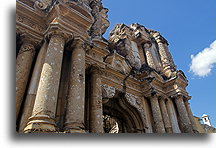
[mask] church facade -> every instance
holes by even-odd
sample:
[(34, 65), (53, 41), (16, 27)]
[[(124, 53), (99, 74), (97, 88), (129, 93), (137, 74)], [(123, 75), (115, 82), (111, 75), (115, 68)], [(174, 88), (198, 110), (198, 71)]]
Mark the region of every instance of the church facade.
[(187, 79), (183, 72), (177, 69), (169, 50), (168, 45), (168, 41), (157, 31), (149, 29), (139, 24), (132, 24), (128, 26), (124, 24), (117, 24), (111, 32), (108, 40), (103, 38), (103, 36), (110, 24), (107, 15), (108, 9), (103, 7), (101, 0), (17, 0), (16, 21), (16, 38), (17, 42), (16, 57), (16, 125), (18, 133), (198, 133), (197, 127), (190, 106), (189, 101), (191, 98), (186, 90), (188, 83)]

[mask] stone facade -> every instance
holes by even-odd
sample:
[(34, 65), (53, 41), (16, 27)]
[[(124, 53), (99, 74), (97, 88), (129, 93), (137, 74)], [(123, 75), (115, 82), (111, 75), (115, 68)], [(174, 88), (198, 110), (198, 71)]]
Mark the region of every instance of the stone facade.
[(19, 133), (114, 133), (198, 133), (197, 126), (188, 102), (191, 98), (186, 90), (188, 82), (184, 74), (181, 70), (177, 70), (168, 48), (168, 42), (159, 32), (148, 29), (139, 24), (133, 24), (129, 26), (122, 24), (117, 24), (111, 32), (108, 41), (101, 36), (105, 33), (110, 23), (107, 16), (108, 9), (103, 7), (101, 0), (17, 0), (16, 27), (17, 46), (16, 69), (16, 126)]

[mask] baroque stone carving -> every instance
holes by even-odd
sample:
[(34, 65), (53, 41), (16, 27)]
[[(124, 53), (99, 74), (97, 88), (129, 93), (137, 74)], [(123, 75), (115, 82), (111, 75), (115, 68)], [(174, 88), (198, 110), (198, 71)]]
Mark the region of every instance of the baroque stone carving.
[(39, 8), (40, 9), (45, 10), (46, 9), (51, 5), (52, 1), (53, 0), (36, 0), (35, 2), (35, 6)]
[(129, 103), (136, 108), (139, 112), (141, 116), (145, 127), (146, 127), (145, 122), (146, 124), (146, 117), (145, 112), (143, 108), (141, 103), (141, 99), (139, 97), (129, 93), (125, 93), (125, 97), (128, 102)]
[[(16, 91), (21, 95), (16, 95), (17, 124), (17, 130), (22, 133), (37, 132), (78, 133), (102, 133), (106, 132), (125, 133), (129, 132), (146, 133), (159, 132), (162, 124), (164, 121), (166, 130), (172, 128), (174, 133), (185, 132), (193, 132), (190, 129), (190, 122), (193, 123), (193, 116), (189, 106), (184, 100), (188, 95), (186, 88), (188, 84), (187, 78), (182, 71), (177, 71), (175, 67), (174, 62), (168, 48), (168, 42), (159, 32), (149, 29), (139, 24), (132, 24), (128, 26), (124, 24), (118, 24), (111, 32), (108, 40), (102, 37), (106, 31), (110, 24), (107, 14), (108, 9), (103, 7), (101, 0), (35, 0), (23, 1), (17, 0), (16, 29), (17, 48), (16, 71)], [(158, 96), (155, 95), (160, 93), (167, 96), (169, 103), (164, 100), (158, 103)], [(38, 88), (32, 94), (28, 93), (31, 88)], [(105, 122), (105, 117), (108, 115), (112, 120)], [(178, 94), (182, 94), (174, 97), (175, 101), (168, 97)], [(44, 41), (47, 42), (47, 46), (40, 47)], [(33, 64), (34, 57), (41, 57)], [(33, 74), (32, 69), (36, 69), (37, 73)], [(26, 87), (29, 81), (30, 88)], [(184, 115), (178, 115), (178, 113), (184, 113)], [(172, 122), (170, 124), (164, 120)], [(113, 126), (115, 130), (110, 130)], [(107, 125), (112, 122), (113, 125)], [(188, 113), (189, 117), (185, 117)], [(31, 99), (30, 103), (27, 102)]]
[(108, 9), (106, 8), (102, 8), (101, 12), (100, 10), (101, 22), (101, 30), (102, 36), (106, 31), (109, 26), (110, 26), (110, 21), (109, 23), (107, 12), (108, 14)]
[(102, 85), (102, 92), (103, 98), (113, 98), (114, 97), (116, 92), (115, 93), (115, 88), (106, 84)]
[(36, 31), (42, 33), (43, 31), (43, 27), (42, 27), (39, 25), (33, 22), (26, 18), (19, 15), (16, 15), (16, 22), (18, 22), (30, 27)]

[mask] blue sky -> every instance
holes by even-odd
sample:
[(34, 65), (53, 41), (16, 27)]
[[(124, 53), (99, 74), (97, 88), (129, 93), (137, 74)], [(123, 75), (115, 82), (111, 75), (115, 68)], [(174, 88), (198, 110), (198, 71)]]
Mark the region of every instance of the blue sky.
[[(211, 44), (215, 41), (216, 14), (216, 0), (130, 0), (103, 0), (103, 5), (109, 9), (108, 16), (111, 24), (104, 37), (108, 38), (110, 30), (114, 28), (115, 24), (122, 23), (129, 25), (133, 23), (138, 23), (144, 25), (145, 27), (159, 31), (169, 42), (169, 49), (178, 68), (184, 71), (189, 82), (188, 89), (189, 95), (192, 96), (192, 100), (190, 101), (192, 110), (195, 116), (200, 117), (204, 114), (209, 114), (212, 125), (216, 127), (215, 108), (216, 104), (215, 83), (216, 55), (215, 42), (214, 47), (209, 48)], [(204, 48), (208, 48), (204, 52)], [(193, 58), (193, 64), (191, 63)], [(191, 71), (189, 70), (191, 65)]]

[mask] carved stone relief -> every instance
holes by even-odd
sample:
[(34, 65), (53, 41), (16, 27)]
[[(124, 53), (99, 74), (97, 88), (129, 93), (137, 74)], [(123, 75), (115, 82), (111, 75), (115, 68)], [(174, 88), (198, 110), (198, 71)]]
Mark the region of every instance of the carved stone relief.
[(102, 94), (103, 98), (113, 98), (114, 97), (116, 92), (115, 88), (106, 84), (105, 84), (103, 85), (102, 86)]
[(51, 5), (52, 1), (53, 0), (36, 0), (35, 2), (35, 6), (40, 9), (45, 10), (46, 9)]
[(106, 31), (109, 26), (110, 26), (110, 21), (109, 23), (107, 12), (108, 14), (108, 9), (106, 8), (102, 8), (101, 12), (100, 10), (101, 22), (101, 30), (102, 36)]
[(145, 126), (146, 123), (146, 117), (145, 112), (142, 106), (141, 102), (141, 98), (132, 94), (126, 92), (125, 97), (128, 103), (136, 108), (139, 112), (142, 118), (144, 125), (145, 127), (146, 125)]

